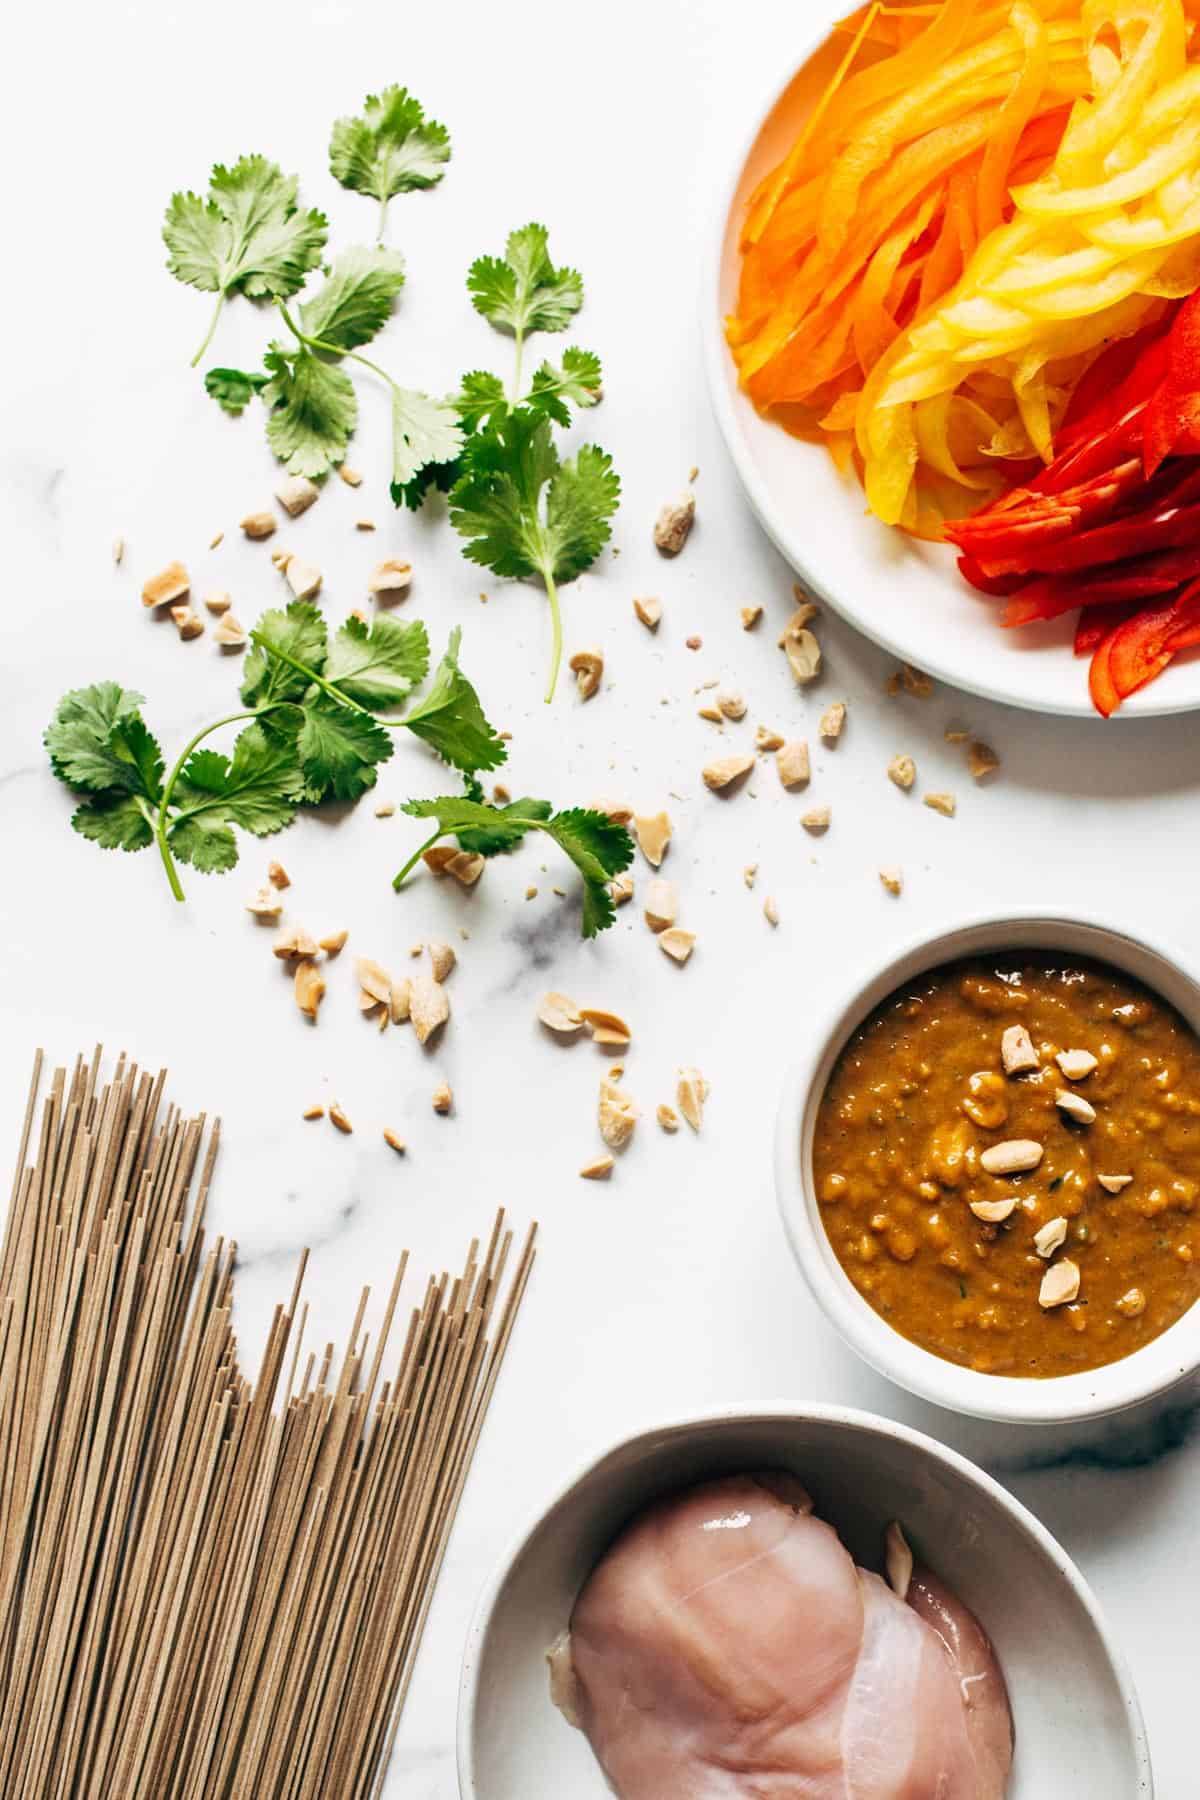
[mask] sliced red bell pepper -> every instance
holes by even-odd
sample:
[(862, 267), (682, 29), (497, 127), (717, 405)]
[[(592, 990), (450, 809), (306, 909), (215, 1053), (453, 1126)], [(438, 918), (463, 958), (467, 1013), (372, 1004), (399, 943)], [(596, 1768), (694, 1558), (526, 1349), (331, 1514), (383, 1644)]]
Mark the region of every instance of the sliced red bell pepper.
[(1171, 318), (1168, 314), (1129, 337), (1112, 343), (1089, 368), (1074, 391), (1055, 439), (1056, 454), (1113, 426), (1135, 405), (1149, 400), (1165, 375), (1167, 364), (1167, 333)]
[(1095, 649), (1089, 669), (1089, 693), (1096, 710), (1107, 718), (1119, 707), (1121, 698), (1112, 681), (1110, 670), (1111, 647), (1118, 627), (1104, 636)]
[(1090, 655), (1106, 637), (1110, 636), (1118, 626), (1140, 611), (1141, 602), (1131, 602), (1117, 607), (1101, 606), (1086, 606), (1081, 610), (1075, 633), (1073, 649), (1075, 657)]
[(1200, 576), (1200, 540), (1192, 546), (1172, 548), (1121, 562), (1099, 571), (1089, 569), (1066, 575), (1046, 575), (1025, 584), (1010, 597), (1002, 619), (1007, 628), (1050, 619), (1081, 606), (1102, 609), (1129, 602), (1141, 603), (1177, 590), (1184, 584)]
[(1190, 296), (1179, 309), (1166, 342), (1166, 367), (1164, 377), (1149, 401), (1144, 427), (1144, 456), (1147, 475), (1152, 476), (1169, 454), (1195, 454), (1200, 451), (1200, 291)]

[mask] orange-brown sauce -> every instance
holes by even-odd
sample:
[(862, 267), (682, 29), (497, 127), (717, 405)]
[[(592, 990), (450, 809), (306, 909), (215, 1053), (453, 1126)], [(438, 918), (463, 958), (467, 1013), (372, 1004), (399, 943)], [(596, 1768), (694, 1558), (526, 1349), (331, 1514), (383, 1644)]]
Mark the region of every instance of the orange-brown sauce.
[[(1178, 1014), (1159, 997), (1113, 969), (1059, 956), (1019, 953), (935, 969), (896, 992), (857, 1030), (840, 1057), (819, 1108), (814, 1141), (814, 1174), (826, 1232), (844, 1271), (871, 1306), (902, 1335), (950, 1361), (993, 1374), (1051, 1378), (1113, 1362), (1158, 1335), (1190, 1307), (1200, 1291), (1200, 1042)], [(1043, 1145), (1040, 1165), (1025, 1174), (986, 1173), (979, 1158), (989, 1147), (1018, 1138)], [(1027, 1028), (1041, 1066), (1018, 1076), (1003, 1073), (1000, 1036), (1010, 1024)], [(1080, 1270), (1077, 1300), (1047, 1309), (1038, 1300), (1047, 1268), (1067, 1258)], [(1098, 1059), (1094, 1071), (1074, 1082), (1065, 1078), (1054, 1057), (1067, 1050), (1086, 1050)], [(1048, 1258), (1038, 1255), (1033, 1234), (1056, 1218), (1066, 1221), (1066, 1241)], [(1096, 1109), (1094, 1123), (1077, 1123), (1063, 1114), (1054, 1096), (1074, 1091)], [(1018, 1202), (1004, 1223), (984, 1223), (969, 1207), (1012, 1197)], [(1119, 1193), (1105, 1192), (1100, 1175), (1134, 1177)]]

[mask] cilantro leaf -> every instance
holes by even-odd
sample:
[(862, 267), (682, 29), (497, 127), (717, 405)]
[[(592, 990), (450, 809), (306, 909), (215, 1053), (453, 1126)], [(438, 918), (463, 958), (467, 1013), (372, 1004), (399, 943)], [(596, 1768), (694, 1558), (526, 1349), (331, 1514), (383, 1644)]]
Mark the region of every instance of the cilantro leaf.
[(497, 375), (483, 371), (473, 371), (464, 375), (461, 388), (455, 403), (464, 428), (473, 431), (497, 413), (507, 409), (507, 399), (503, 383)]
[(465, 555), (501, 575), (527, 578), (536, 574), (555, 582), (568, 582), (593, 563), (610, 534), (609, 521), (619, 501), (620, 484), (607, 453), (594, 446), (585, 446), (575, 458), (560, 464), (548, 420), (525, 406), (504, 416), (471, 439), (463, 477), (451, 494), (451, 524), (469, 540)]
[(103, 848), (117, 848), (127, 851), (136, 851), (147, 847), (154, 841), (152, 828), (138, 795), (114, 793), (83, 804), (72, 816), (71, 825), (81, 835)]
[(207, 371), (204, 378), (205, 391), (231, 416), (239, 416), (257, 393), (261, 393), (269, 378), (265, 372), (246, 372), (232, 368), (214, 367)]
[(284, 176), (278, 166), (262, 156), (242, 157), (231, 169), (218, 164), (212, 170), (207, 199), (190, 192), (175, 192), (168, 203), (161, 231), (169, 253), (167, 267), (178, 280), (218, 295), (218, 305), (208, 334), (192, 363), (198, 362), (211, 337), (224, 300), (238, 291), (253, 299), (285, 299), (300, 289), (308, 272), (319, 263), (327, 233), (326, 217), (315, 209), (299, 211), (297, 178)]
[(325, 677), (347, 696), (375, 710), (395, 705), (405, 698), (413, 685), (426, 677), (429, 665), (428, 637), (424, 624), (418, 621), (404, 623), (378, 613), (369, 626), (352, 615), (335, 634), (330, 645)]
[(373, 248), (354, 247), (343, 253), (335, 262), (323, 286), (299, 308), (304, 336), (343, 353), (369, 342), (387, 322), (404, 281), (404, 258), (397, 252), (380, 246)]
[(240, 826), (257, 836), (271, 835), (291, 823), (297, 807), (304, 796), (305, 784), (291, 744), (281, 738), (269, 738), (258, 724), (251, 723), (236, 739), (232, 758), (208, 749), (195, 750), (183, 767), (172, 798), (179, 809), (179, 823), (188, 818), (204, 818), (206, 826), (221, 822)]
[(472, 264), (468, 274), (468, 287), (474, 306), (496, 329), (520, 338), (532, 331), (563, 331), (583, 303), (583, 287), (580, 273), (570, 268), (555, 268), (548, 255), (548, 233), (543, 225), (532, 223), (509, 234), (504, 258), (480, 257)]
[(533, 410), (544, 412), (565, 428), (570, 422), (570, 414), (564, 401), (569, 400), (581, 408), (589, 408), (598, 404), (602, 396), (602, 374), (600, 360), (595, 354), (572, 346), (565, 349), (561, 366), (557, 368), (545, 361), (534, 375), (527, 403)]
[(376, 783), (376, 765), (389, 760), (393, 750), (392, 736), (366, 713), (319, 695), (305, 703), (303, 723), (295, 744), (306, 783), (306, 797), (311, 800), (330, 797), (343, 801), (354, 801)]
[(309, 602), (293, 601), (283, 610), (271, 609), (261, 616), (254, 630), (264, 644), (255, 643), (246, 658), (240, 694), (245, 705), (259, 707), (283, 701), (299, 701), (310, 686), (309, 677), (291, 667), (281, 656), (287, 656), (318, 673), (324, 672), (327, 653), (327, 638), (325, 621), (318, 607)]
[(393, 502), (398, 505), (404, 500), (409, 486), (426, 467), (436, 470), (454, 464), (463, 445), (463, 433), (452, 401), (435, 399), (415, 390), (392, 385), (393, 465), (390, 491)]
[(264, 358), (271, 377), (262, 394), (271, 411), (266, 432), (271, 449), (290, 473), (318, 477), (344, 460), (346, 448), (357, 422), (357, 399), (351, 381), (340, 367), (319, 359), (303, 344), (290, 351), (273, 342)]
[(237, 842), (231, 827), (214, 814), (201, 813), (180, 818), (171, 825), (168, 834), (171, 849), (178, 858), (201, 872), (223, 873), (236, 866), (238, 859)]
[(111, 681), (69, 692), (60, 702), (44, 738), (54, 773), (70, 788), (97, 793), (132, 793), (157, 802), (161, 789), (163, 766), (160, 748), (145, 726), (138, 711), (144, 697)]
[(427, 694), (404, 716), (403, 724), (436, 751), (450, 765), (467, 773), (494, 769), (506, 761), (507, 748), (485, 716), (477, 694), (460, 669), (457, 659), (462, 630), (456, 628), (451, 634), (447, 648)]
[[(609, 880), (630, 865), (634, 848), (628, 831), (598, 811), (576, 808), (554, 814), (546, 802), (525, 800), (498, 809), (467, 796), (410, 801), (402, 809), (412, 817), (435, 819), (442, 835), (457, 835), (460, 844), (486, 856), (509, 852), (532, 829), (551, 837), (575, 865), (583, 881), (582, 934), (589, 939), (615, 922), (615, 907), (608, 889)], [(398, 886), (407, 869), (397, 879)]]
[(420, 509), (427, 494), (432, 491), (449, 492), (461, 475), (461, 463), (457, 457), (449, 462), (429, 462), (420, 467), (411, 479), (399, 485), (393, 480), (390, 490), (392, 500), (397, 506), (403, 503), (405, 507), (414, 512)]
[(368, 95), (360, 116), (341, 117), (334, 124), (330, 145), (330, 171), (344, 187), (376, 198), (384, 209), (388, 200), (398, 193), (432, 187), (442, 179), (451, 151), (449, 135), (444, 126), (425, 116), (423, 106), (401, 86), (388, 86), (379, 96)]

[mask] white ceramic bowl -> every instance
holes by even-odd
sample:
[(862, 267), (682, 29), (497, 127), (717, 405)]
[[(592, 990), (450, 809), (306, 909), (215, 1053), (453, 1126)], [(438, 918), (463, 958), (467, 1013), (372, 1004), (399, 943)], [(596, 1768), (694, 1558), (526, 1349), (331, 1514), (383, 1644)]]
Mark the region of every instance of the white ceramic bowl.
[[(997, 602), (975, 592), (958, 577), (949, 547), (918, 542), (868, 516), (861, 487), (854, 475), (840, 476), (822, 445), (797, 440), (761, 417), (740, 388), (723, 333), (723, 320), (733, 308), (739, 271), (738, 240), (747, 198), (759, 180), (785, 155), (846, 41), (831, 51), (828, 30), (845, 12), (844, 0), (821, 0), (817, 6), (786, 10), (787, 26), (805, 20), (788, 60), (797, 71), (757, 109), (732, 157), (730, 174), (718, 198), (703, 275), (702, 321), (709, 386), (720, 428), (748, 499), (781, 554), (828, 604), (892, 653), (961, 688), (1023, 707), (1097, 720), (1087, 690), (1087, 664), (1072, 655), (1074, 614), (1040, 627), (1006, 631), (997, 623)], [(1156, 682), (1124, 703), (1116, 719), (1188, 711), (1200, 706), (1199, 658), (1181, 660)], [(822, 27), (815, 41), (808, 34), (814, 16)]]
[(882, 1533), (892, 1517), (902, 1520), (916, 1548), (977, 1614), (994, 1641), (1008, 1683), (1018, 1738), (1010, 1800), (1149, 1800), (1154, 1788), (1144, 1728), (1133, 1685), (1081, 1574), (1036, 1519), (997, 1483), (957, 1454), (909, 1428), (849, 1408), (781, 1406), (710, 1414), (645, 1432), (600, 1457), (564, 1488), (501, 1565), (484, 1592), (468, 1637), (460, 1691), (458, 1761), (461, 1800), (612, 1800), (610, 1791), (583, 1735), (566, 1725), (549, 1700), (544, 1652), (568, 1620), (577, 1594), (601, 1554), (630, 1517), (665, 1492), (723, 1473), (770, 1466), (795, 1471), (860, 1561), (878, 1567)]
[(924, 972), (957, 959), (993, 951), (1048, 949), (1094, 958), (1133, 975), (1172, 1004), (1194, 1030), (1200, 1032), (1200, 986), (1168, 953), (1107, 923), (1042, 912), (981, 917), (919, 939), (872, 970), (857, 991), (810, 1032), (804, 1054), (785, 1082), (776, 1131), (776, 1186), (783, 1222), (802, 1272), (817, 1302), (850, 1345), (884, 1375), (927, 1400), (963, 1413), (1001, 1421), (1051, 1424), (1105, 1416), (1156, 1396), (1200, 1367), (1200, 1305), (1195, 1306), (1164, 1333), (1124, 1359), (1088, 1372), (1046, 1379), (986, 1375), (955, 1365), (912, 1343), (890, 1327), (855, 1289), (838, 1262), (824, 1229), (812, 1178), (812, 1141), (817, 1110), (838, 1054), (860, 1023), (893, 991)]

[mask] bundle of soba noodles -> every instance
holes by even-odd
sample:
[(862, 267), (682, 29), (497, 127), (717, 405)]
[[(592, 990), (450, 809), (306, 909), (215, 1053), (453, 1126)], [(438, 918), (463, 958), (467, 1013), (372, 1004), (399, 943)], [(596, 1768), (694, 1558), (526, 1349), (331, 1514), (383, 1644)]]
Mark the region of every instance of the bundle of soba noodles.
[(533, 1259), (532, 1231), (501, 1300), (511, 1241), (500, 1214), (483, 1257), (473, 1242), (461, 1276), (428, 1282), (393, 1358), (386, 1353), (407, 1259), (402, 1259), (374, 1348), (362, 1336), (365, 1293), (338, 1366), (332, 1344), (302, 1360), (298, 1291), (275, 1313), (256, 1383), (241, 1375), (230, 1321), (235, 1245), (202, 1246), (201, 1228), (218, 1132), (162, 1106), (163, 1083), (121, 1060), (103, 1083), (98, 1054), (54, 1075), (39, 1113), (40, 1055), (35, 1069), (0, 1263), (0, 1793), (12, 1800), (360, 1800), (379, 1793), (426, 1615), (466, 1476)]

